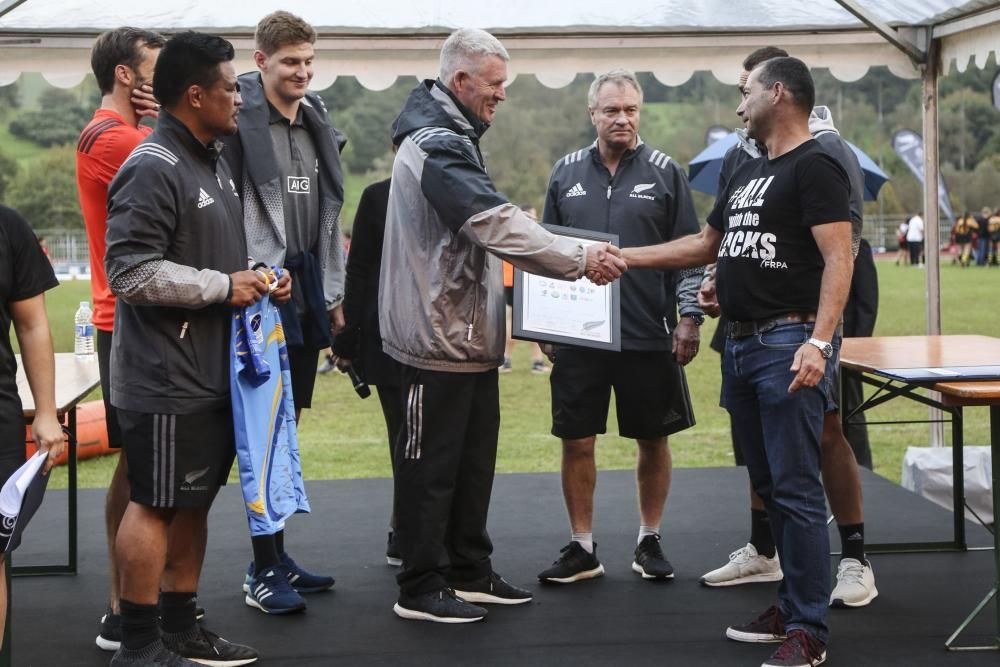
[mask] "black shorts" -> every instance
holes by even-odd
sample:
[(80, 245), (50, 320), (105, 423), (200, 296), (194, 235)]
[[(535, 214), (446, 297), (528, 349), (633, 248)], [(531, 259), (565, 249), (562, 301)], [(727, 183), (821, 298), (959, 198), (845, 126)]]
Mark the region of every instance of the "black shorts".
[(178, 508), (205, 507), (211, 503), (219, 487), (226, 483), (235, 455), (235, 438), (231, 406), (212, 411), (178, 415), (143, 413), (118, 409), (124, 453), (127, 457), (131, 501), (151, 507)]
[(121, 448), (121, 431), (116, 410), (110, 403), (110, 359), (113, 333), (97, 329), (96, 336), (97, 357), (99, 366), (100, 381), (105, 412), (105, 417), (109, 448)]
[(505, 286), (504, 289), (505, 301), (507, 306), (513, 307), (514, 295), (514, 289), (511, 285), (510, 287)]
[(316, 380), (319, 350), (306, 346), (287, 346), (295, 410), (306, 409), (310, 408)]
[(619, 435), (623, 437), (637, 439), (654, 439), (667, 436), (693, 426), (695, 422), (685, 375), (670, 351), (638, 352), (610, 352), (577, 348), (560, 348), (557, 352), (550, 380), (552, 401), (552, 434), (563, 439), (579, 439), (606, 432), (611, 390), (615, 392)]

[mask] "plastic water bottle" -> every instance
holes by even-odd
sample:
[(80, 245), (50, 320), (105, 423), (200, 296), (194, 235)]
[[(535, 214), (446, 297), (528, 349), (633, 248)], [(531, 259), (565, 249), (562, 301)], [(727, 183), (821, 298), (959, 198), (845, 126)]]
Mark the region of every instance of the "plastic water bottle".
[(75, 355), (80, 359), (90, 359), (94, 357), (95, 351), (95, 332), (92, 320), (92, 312), (88, 301), (82, 301), (75, 315), (75, 326), (74, 349)]

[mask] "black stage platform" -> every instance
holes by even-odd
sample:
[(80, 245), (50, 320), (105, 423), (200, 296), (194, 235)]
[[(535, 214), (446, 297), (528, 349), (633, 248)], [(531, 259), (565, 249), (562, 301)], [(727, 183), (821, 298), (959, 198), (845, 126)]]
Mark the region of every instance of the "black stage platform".
[[(676, 470), (663, 529), (665, 549), (677, 572), (675, 581), (658, 584), (643, 581), (629, 569), (637, 528), (633, 474), (628, 471), (601, 472), (598, 482), (595, 531), (606, 577), (561, 587), (539, 587), (535, 575), (553, 560), (569, 539), (559, 482), (556, 474), (513, 474), (497, 476), (491, 520), (496, 569), (510, 580), (536, 591), (534, 604), (509, 608), (492, 607), (486, 622), (459, 626), (403, 621), (393, 615), (395, 570), (386, 566), (383, 556), (391, 483), (387, 480), (324, 481), (307, 485), (314, 513), (291, 520), (286, 542), (294, 558), (307, 567), (336, 573), (335, 591), (308, 597), (309, 611), (294, 617), (268, 617), (244, 605), (240, 588), (250, 552), (238, 485), (228, 485), (216, 501), (200, 595), (208, 626), (229, 639), (256, 646), (265, 665), (516, 665), (520, 667), (560, 665), (759, 665), (774, 647), (739, 644), (723, 639), (726, 624), (747, 619), (773, 602), (773, 583), (711, 590), (697, 584), (700, 574), (723, 563), (730, 551), (744, 544), (748, 534), (745, 471), (734, 468)], [(880, 595), (868, 609), (831, 610), (830, 666), (1000, 665), (997, 653), (946, 653), (942, 643), (993, 583), (991, 552), (873, 556)], [(107, 594), (103, 522), (103, 490), (87, 490), (80, 493), (80, 575), (14, 580), (14, 665), (107, 665), (110, 657), (93, 645)], [(864, 476), (869, 541), (950, 539), (951, 514), (867, 472)], [(65, 557), (65, 492), (50, 492), (15, 559), (21, 565)], [(965, 639), (981, 644), (990, 641), (992, 616), (988, 610)], [(971, 543), (990, 544), (986, 530), (969, 524)]]

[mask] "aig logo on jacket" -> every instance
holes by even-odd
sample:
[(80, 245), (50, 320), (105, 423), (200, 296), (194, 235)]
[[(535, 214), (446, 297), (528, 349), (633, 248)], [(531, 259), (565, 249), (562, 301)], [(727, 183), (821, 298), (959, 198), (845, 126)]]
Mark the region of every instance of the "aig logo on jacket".
[(641, 183), (634, 186), (633, 191), (629, 195), (630, 198), (638, 198), (650, 200), (655, 200), (655, 196), (647, 194), (640, 194), (653, 188), (656, 183)]
[(287, 176), (287, 191), (291, 194), (306, 194), (310, 193), (311, 181), (310, 177), (297, 176)]

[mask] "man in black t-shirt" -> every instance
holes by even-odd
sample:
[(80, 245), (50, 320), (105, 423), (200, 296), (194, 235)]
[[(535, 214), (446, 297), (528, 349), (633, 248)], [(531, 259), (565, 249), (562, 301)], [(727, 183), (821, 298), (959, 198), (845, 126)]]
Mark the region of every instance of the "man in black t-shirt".
[[(0, 206), (0, 338), (0, 486), (25, 462), (25, 421), (16, 383), (16, 361), (10, 340), (10, 329), (13, 322), (21, 351), (23, 364), (35, 404), (32, 435), (39, 449), (50, 453), (44, 467), (46, 475), (64, 448), (63, 434), (56, 415), (54, 388), (54, 359), (51, 336), (45, 308), (44, 292), (59, 285), (51, 265), (27, 222), (12, 209)], [(8, 608), (5, 571), (7, 559), (0, 552), (0, 644), (4, 635), (5, 617), (2, 612)]]
[(742, 164), (720, 195), (702, 233), (661, 245), (623, 250), (629, 268), (677, 268), (717, 261), (717, 287), (720, 306), (731, 320), (723, 359), (723, 402), (738, 427), (735, 434), (746, 460), (753, 488), (765, 502), (785, 576), (779, 589), (779, 603), (749, 623), (728, 627), (726, 636), (737, 641), (784, 643), (763, 666), (814, 665), (825, 660), (828, 631), (826, 620), (830, 590), (829, 549), (824, 495), (820, 477), (820, 437), (825, 413), (835, 410), (832, 385), (840, 339), (838, 324), (847, 299), (852, 269), (849, 180), (842, 166), (811, 137), (807, 122), (816, 96), (807, 66), (796, 58), (774, 58), (754, 68), (744, 88), (744, 99), (737, 111), (752, 138), (766, 146), (768, 156)]

